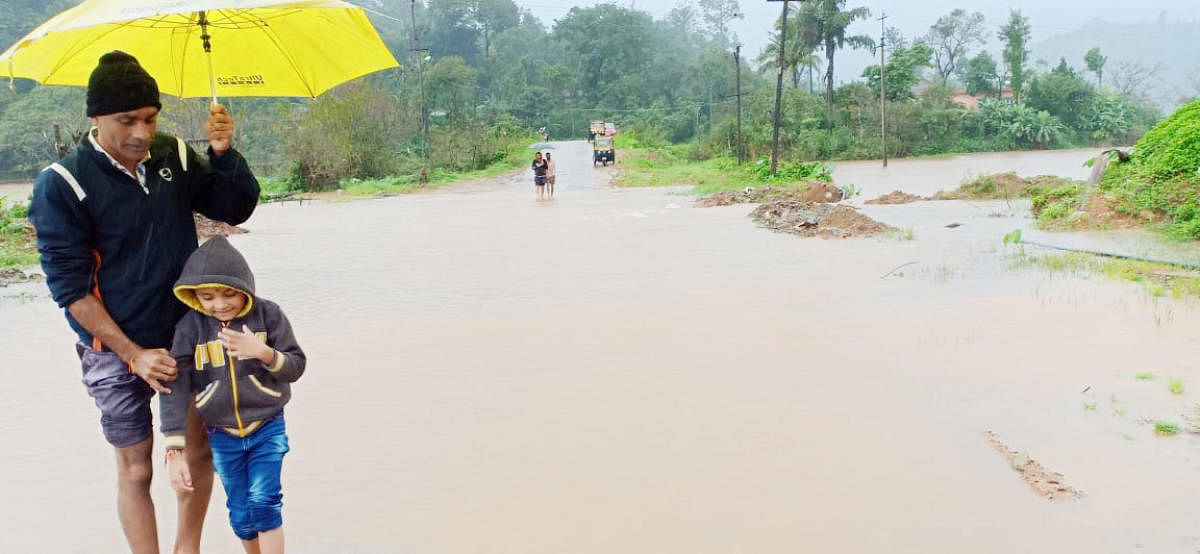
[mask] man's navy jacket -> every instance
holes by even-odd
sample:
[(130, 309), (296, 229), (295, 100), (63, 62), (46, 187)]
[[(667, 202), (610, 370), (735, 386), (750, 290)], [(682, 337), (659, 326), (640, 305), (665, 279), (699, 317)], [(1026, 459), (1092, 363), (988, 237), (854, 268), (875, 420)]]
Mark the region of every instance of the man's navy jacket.
[[(116, 167), (106, 153), (95, 149), (87, 137), (74, 152), (42, 172), (35, 183), (29, 217), (37, 232), (37, 245), (49, 289), (56, 303), (64, 309), (90, 294), (98, 296), (119, 327), (133, 342), (145, 348), (169, 348), (175, 324), (188, 308), (174, 298), (172, 287), (189, 255), (198, 247), (192, 211), (235, 225), (244, 222), (252, 213), (259, 197), (259, 186), (243, 157), (232, 149), (209, 161), (201, 158), (181, 140), (161, 134), (156, 137), (145, 164), (145, 185)], [(93, 345), (93, 337), (67, 311), (66, 318), (83, 343)]]

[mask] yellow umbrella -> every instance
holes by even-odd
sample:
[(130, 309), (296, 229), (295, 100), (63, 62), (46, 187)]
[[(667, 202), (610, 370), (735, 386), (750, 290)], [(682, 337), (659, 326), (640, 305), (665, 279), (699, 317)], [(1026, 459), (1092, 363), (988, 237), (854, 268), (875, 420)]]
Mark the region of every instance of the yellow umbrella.
[(101, 55), (117, 49), (135, 56), (158, 83), (161, 92), (182, 98), (237, 96), (314, 97), (339, 84), (372, 72), (399, 66), (360, 7), (338, 0), (281, 1), (273, 0), (88, 0), (47, 20), (0, 55), (0, 68), (7, 65), (10, 78), (19, 77), (50, 85), (85, 86)]

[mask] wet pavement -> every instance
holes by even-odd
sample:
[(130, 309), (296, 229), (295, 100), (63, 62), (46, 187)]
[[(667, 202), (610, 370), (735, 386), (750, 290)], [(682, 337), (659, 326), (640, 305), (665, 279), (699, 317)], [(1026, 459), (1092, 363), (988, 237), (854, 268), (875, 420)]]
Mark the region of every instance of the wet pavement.
[[(756, 228), (746, 217), (753, 205), (697, 209), (682, 189), (611, 189), (604, 168), (592, 168), (585, 143), (554, 143), (559, 183), (556, 199), (538, 202), (527, 174), (377, 201), (263, 205), (233, 241), (254, 268), (260, 293), (284, 307), (310, 357), (309, 372), (296, 386), (287, 415), (292, 448), (284, 468), (285, 522), (290, 551), (387, 553), (840, 552), (1196, 552), (1200, 545), (1192, 511), (1200, 481), (1199, 442), (1190, 434), (1159, 438), (1145, 420), (1182, 420), (1200, 402), (1200, 373), (1194, 360), (1200, 341), (1195, 302), (1151, 298), (1135, 286), (1016, 267), (1000, 238), (1014, 227), (1032, 226), (1020, 205), (944, 202), (862, 208), (915, 237), (848, 240), (801, 239)], [(57, 310), (36, 286), (23, 296), (0, 291), (0, 336), (5, 336), (7, 386), (0, 390), (0, 466), (6, 478), (0, 512), (6, 548), (16, 552), (121, 552), (123, 543), (113, 510), (112, 456), (78, 377), (69, 331)], [(1080, 500), (1050, 501), (1035, 495), (991, 444), (987, 430), (1085, 492)], [(896, 189), (923, 195), (954, 186), (981, 162), (969, 157), (961, 166), (938, 159), (911, 171), (950, 183), (911, 189), (859, 179), (864, 199)], [(206, 527), (206, 552), (236, 552), (217, 491)], [(172, 495), (160, 472), (153, 487), (165, 546), (175, 527)], [(1045, 158), (1004, 158), (1036, 175)], [(1187, 384), (1183, 395), (1168, 392), (1169, 377)]]

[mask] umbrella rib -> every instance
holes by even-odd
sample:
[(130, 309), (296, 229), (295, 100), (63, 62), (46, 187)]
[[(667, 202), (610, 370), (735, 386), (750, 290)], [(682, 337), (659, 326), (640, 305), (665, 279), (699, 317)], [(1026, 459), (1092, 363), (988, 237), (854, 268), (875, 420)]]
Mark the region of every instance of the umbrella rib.
[(278, 36), (272, 27), (266, 25), (265, 32), (275, 46), (278, 51), (289, 64), (297, 75), (301, 77), (301, 81), (307, 90), (309, 98), (314, 98), (317, 96), (313, 92), (313, 88), (312, 84), (308, 82), (300, 68), (293, 58), (283, 46)]
[(122, 25), (118, 24), (113, 24), (111, 28), (102, 33), (99, 37), (82, 37), (68, 49), (69, 55), (61, 56), (57, 64), (49, 70), (43, 78), (44, 80), (48, 80), (68, 63), (73, 57), (81, 52), (89, 45), (121, 29)]

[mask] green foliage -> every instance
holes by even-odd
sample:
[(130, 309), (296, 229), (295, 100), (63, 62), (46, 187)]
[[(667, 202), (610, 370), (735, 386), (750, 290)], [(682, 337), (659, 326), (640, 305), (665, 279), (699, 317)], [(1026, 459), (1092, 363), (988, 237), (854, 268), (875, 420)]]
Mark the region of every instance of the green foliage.
[(1172, 394), (1179, 395), (1183, 394), (1185, 390), (1185, 386), (1182, 380), (1176, 379), (1171, 379), (1168, 383), (1168, 389)]
[(1083, 192), (1083, 185), (1076, 183), (1055, 187), (1033, 186), (1028, 189), (1029, 195), (1032, 200), (1032, 212), (1041, 226), (1052, 226), (1061, 219), (1075, 212), (1079, 205)]
[(1109, 57), (1101, 55), (1100, 49), (1097, 47), (1089, 50), (1085, 55), (1084, 59), (1088, 70), (1097, 74), (1097, 85), (1103, 86), (1103, 69)]
[[(887, 60), (886, 73), (887, 98), (894, 101), (913, 98), (912, 88), (919, 82), (921, 69), (930, 67), (934, 50), (928, 45), (921, 41), (917, 41), (910, 47), (897, 46), (894, 50), (891, 59)], [(866, 68), (863, 73), (869, 87), (878, 95), (881, 83), (880, 66), (874, 65)]]
[(1200, 240), (1200, 205), (1197, 201), (1200, 188), (1200, 101), (1183, 107), (1151, 130), (1135, 144), (1130, 162), (1111, 164), (1100, 187), (1117, 199), (1116, 209), (1126, 213), (1139, 214), (1144, 211), (1167, 215), (1168, 222), (1163, 228), (1167, 235), (1182, 240)]
[(1011, 232), (1007, 234), (1003, 237), (1003, 244), (1007, 245), (1011, 244), (1015, 245), (1020, 244), (1022, 237), (1022, 233), (1021, 229), (1016, 229)]
[(15, 95), (5, 88), (0, 92), (0, 96), (11, 96), (11, 101), (5, 104), (0, 115), (0, 173), (16, 173), (31, 177), (39, 170), (58, 158), (54, 148), (53, 124), (59, 124), (63, 142), (73, 145), (73, 137), (80, 136), (90, 127), (84, 115), (84, 90), (76, 88), (50, 87), (37, 87), (26, 93)]
[(964, 77), (967, 92), (972, 95), (980, 93), (991, 94), (998, 93), (1000, 89), (998, 83), (999, 79), (997, 61), (986, 51), (982, 51), (968, 62)]
[(1057, 118), (1068, 127), (1083, 128), (1083, 124), (1089, 116), (1093, 116), (1092, 109), (1097, 93), (1094, 87), (1085, 81), (1067, 66), (1064, 59), (1062, 64), (1052, 72), (1033, 78), (1026, 96), (1026, 104), (1032, 109), (1047, 112)]
[(832, 176), (830, 168), (822, 162), (796, 163), (785, 163), (780, 165), (773, 176), (770, 171), (770, 160), (764, 158), (756, 161), (751, 168), (756, 180), (763, 183), (793, 183), (801, 181), (816, 180), (827, 182), (832, 182)]
[(10, 203), (5, 197), (0, 197), (0, 269), (20, 268), (37, 264), (38, 258), (35, 248), (35, 239), (31, 225), (27, 219), (28, 215), (28, 204)]
[(1016, 103), (1020, 104), (1027, 75), (1027, 69), (1026, 65), (1029, 54), (1028, 44), (1031, 36), (1031, 30), (1028, 18), (1022, 15), (1019, 10), (1011, 10), (1009, 21), (1000, 30), (998, 34), (999, 39), (1004, 43), (1003, 59), (1008, 69), (1008, 74), (1011, 86)]
[(1173, 422), (1161, 421), (1155, 421), (1155, 433), (1162, 435), (1176, 435), (1180, 430), (1179, 425)]
[(294, 132), (287, 136), (288, 148), (295, 160), (292, 175), (311, 189), (329, 188), (340, 179), (352, 177), (381, 177), (397, 171), (395, 145), (411, 141), (419, 132), (419, 115), (404, 109), (404, 105), (378, 90), (368, 87), (363, 81), (356, 81), (338, 88), (308, 104), (308, 110), (295, 113)]
[(1195, 102), (1181, 108), (1146, 134), (1134, 147), (1134, 157), (1144, 168), (1147, 175), (1157, 180), (1168, 180), (1180, 177), (1190, 177), (1195, 175), (1200, 167), (1200, 102)]

